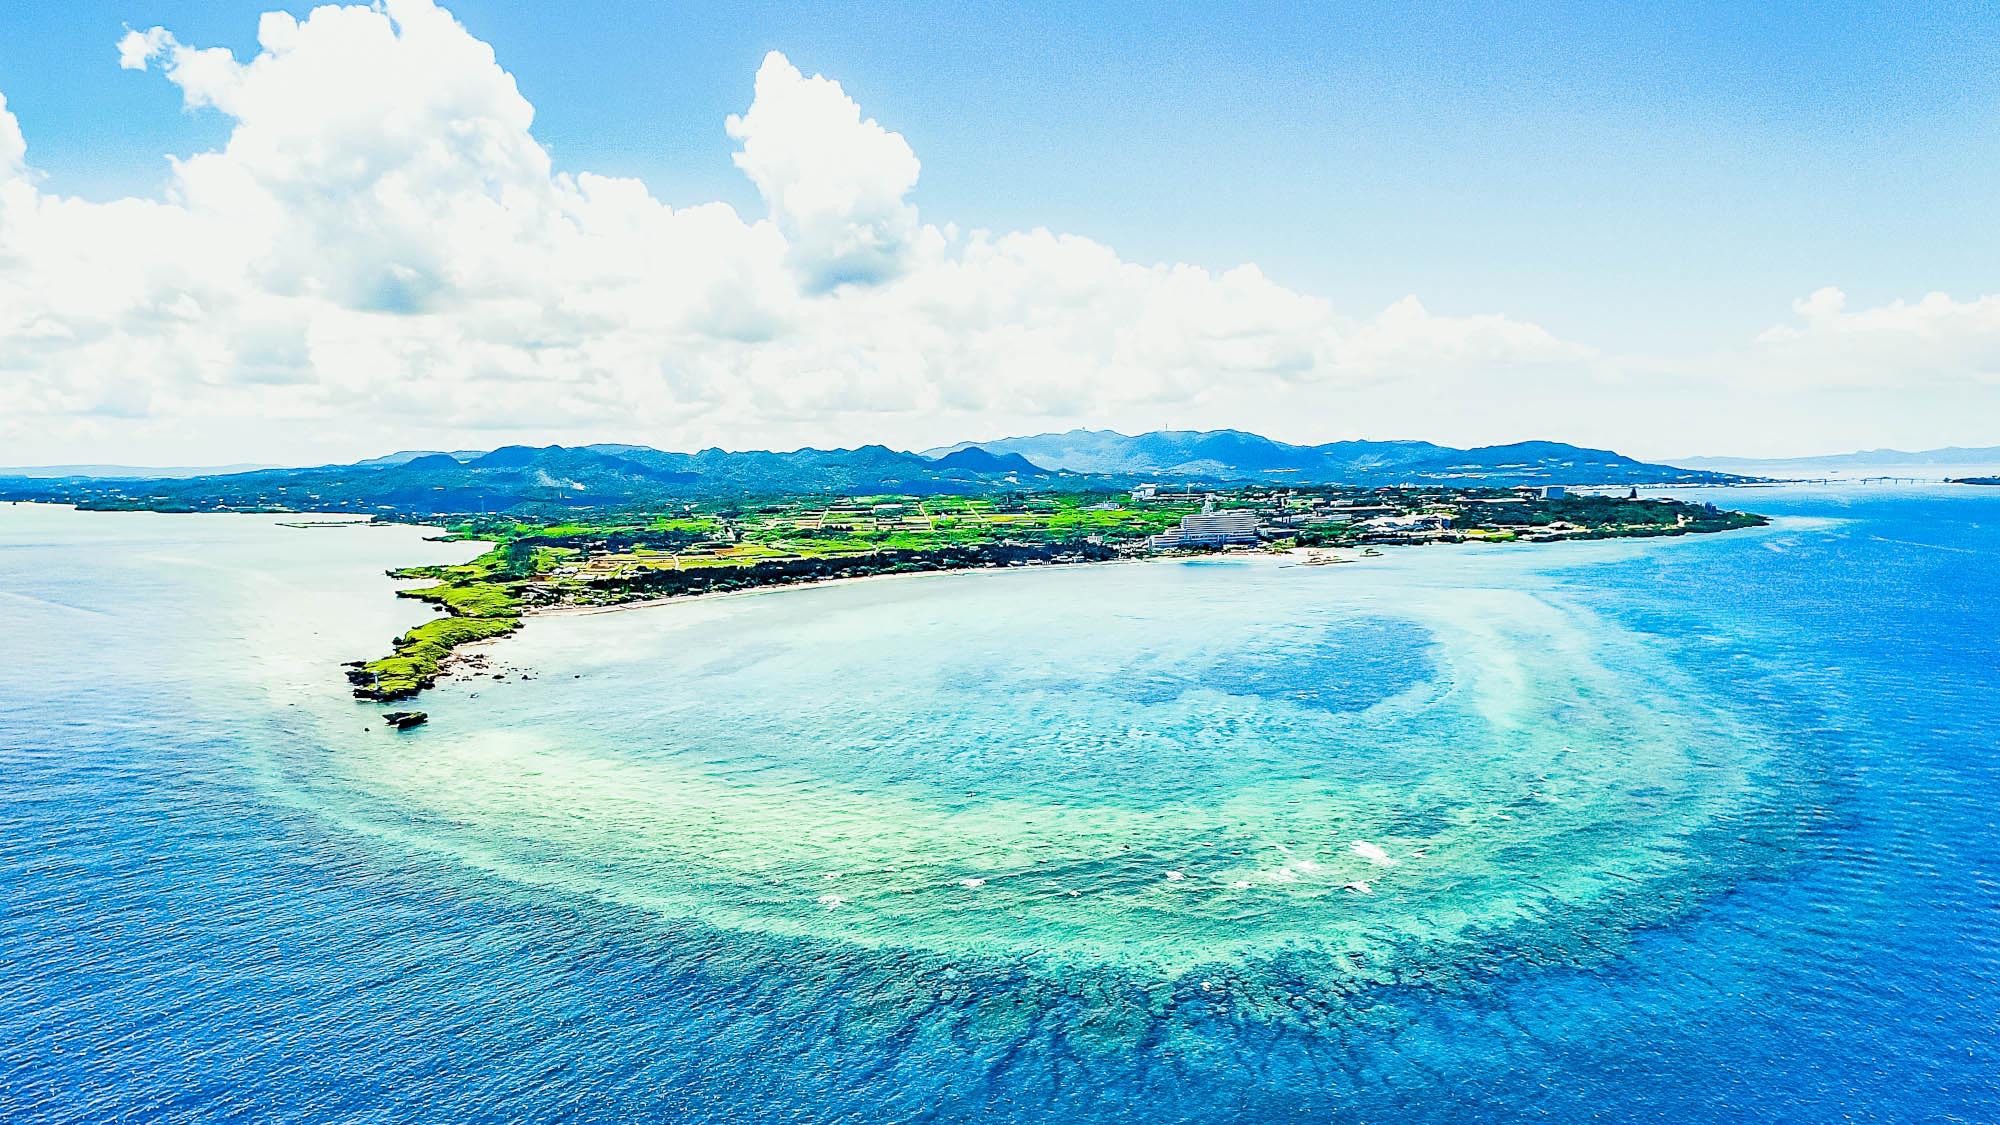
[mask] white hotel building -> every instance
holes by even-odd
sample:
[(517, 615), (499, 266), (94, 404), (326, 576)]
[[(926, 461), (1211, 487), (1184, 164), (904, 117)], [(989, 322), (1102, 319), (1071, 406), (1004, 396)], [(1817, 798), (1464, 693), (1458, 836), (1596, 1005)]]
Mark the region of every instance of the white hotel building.
[(1249, 510), (1235, 510), (1215, 511), (1211, 500), (1201, 513), (1185, 516), (1181, 519), (1179, 528), (1151, 536), (1148, 545), (1156, 550), (1241, 544), (1256, 544), (1259, 540), (1257, 515)]

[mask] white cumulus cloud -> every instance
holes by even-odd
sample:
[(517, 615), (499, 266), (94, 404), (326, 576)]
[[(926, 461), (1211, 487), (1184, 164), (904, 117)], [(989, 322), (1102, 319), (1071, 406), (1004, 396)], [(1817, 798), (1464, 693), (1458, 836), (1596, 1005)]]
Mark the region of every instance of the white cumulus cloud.
[[(116, 45), (118, 66), (161, 74), (192, 112), (221, 115), (231, 126), (222, 146), (175, 162), (159, 198), (88, 202), (43, 191), (17, 121), (0, 99), (0, 436), (14, 460), (344, 457), (398, 445), (618, 438), (675, 446), (936, 441), (1057, 425), (1247, 425), (1289, 436), (1590, 437), (1591, 388), (1659, 376), (1506, 315), (1438, 315), (1411, 296), (1375, 314), (1345, 314), (1250, 267), (1134, 263), (1092, 239), (1044, 230), (990, 232), (925, 221), (911, 200), (921, 165), (904, 137), (867, 115), (841, 86), (772, 52), (757, 70), (746, 109), (720, 123), (764, 210), (749, 217), (722, 203), (670, 208), (638, 181), (558, 169), (532, 132), (535, 112), (489, 47), (429, 0), (265, 14), (254, 55), (182, 44), (169, 29), (129, 30)], [(1943, 300), (1856, 312), (1824, 293), (1799, 304), (1799, 321), (1710, 366), (1710, 387), (1836, 361), (1848, 380), (1866, 378), (1867, 359), (1921, 342), (1941, 372), (1994, 371), (1993, 305)], [(1662, 393), (1647, 428), (1656, 430), (1688, 396)]]
[(1850, 309), (1847, 293), (1827, 286), (1793, 303), (1796, 322), (1775, 325), (1759, 336), (1756, 354), (1763, 370), (1774, 379), (1820, 386), (1861, 387), (1880, 385), (1888, 371), (1898, 385), (1912, 390), (1927, 385), (2000, 384), (2000, 296), (1984, 296), (1962, 301), (1935, 291), (1916, 301), (1896, 300), (1870, 308)]
[(8, 109), (4, 94), (0, 94), (0, 184), (21, 177), (25, 171), (26, 144), (17, 120)]
[(833, 79), (806, 77), (779, 52), (769, 53), (756, 74), (754, 101), (747, 112), (726, 119), (727, 134), (742, 143), (733, 161), (753, 181), (770, 214), (787, 239), (790, 254), (812, 289), (826, 289), (845, 282), (880, 282), (900, 274), (920, 233), (916, 209), (904, 199), (918, 180), (919, 161), (903, 137), (862, 116), (860, 108)]

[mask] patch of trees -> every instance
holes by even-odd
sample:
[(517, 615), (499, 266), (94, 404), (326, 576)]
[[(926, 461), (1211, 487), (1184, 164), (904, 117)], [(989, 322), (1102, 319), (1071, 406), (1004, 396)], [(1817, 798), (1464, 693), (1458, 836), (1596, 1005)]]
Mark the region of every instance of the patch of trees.
[(667, 553), (682, 551), (694, 545), (711, 541), (707, 535), (682, 530), (630, 529), (598, 531), (580, 534), (542, 535), (525, 536), (510, 542), (508, 546), (526, 545), (530, 547), (559, 547), (580, 549), (589, 554), (626, 554), (642, 548)]
[(1308, 524), (1299, 529), (1296, 539), (1297, 545), (1303, 547), (1327, 547), (1353, 545), (1360, 541), (1361, 535), (1351, 522), (1340, 521), (1326, 523)]
[(947, 546), (928, 550), (882, 550), (867, 555), (779, 560), (741, 566), (646, 570), (636, 574), (589, 579), (592, 588), (619, 597), (658, 597), (733, 590), (869, 575), (999, 567), (1011, 565), (1060, 561), (1095, 561), (1116, 558), (1116, 551), (1102, 544), (1076, 540), (1052, 543), (1003, 543)]

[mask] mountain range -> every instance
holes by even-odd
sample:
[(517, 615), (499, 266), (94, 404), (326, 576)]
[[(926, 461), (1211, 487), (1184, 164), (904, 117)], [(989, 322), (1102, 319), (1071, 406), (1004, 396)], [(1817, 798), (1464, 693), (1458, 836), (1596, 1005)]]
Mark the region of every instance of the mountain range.
[(690, 500), (784, 494), (978, 493), (1027, 487), (1064, 487), (1067, 474), (1044, 472), (1017, 458), (978, 452), (934, 459), (877, 445), (845, 450), (667, 452), (636, 445), (515, 446), (480, 452), (407, 451), (352, 464), (266, 470), (175, 479), (133, 480), (121, 478), (0, 479), (0, 499), (54, 500), (94, 507), (137, 507), (166, 510), (241, 508), (376, 512), (418, 515), (516, 512), (547, 508), (616, 509), (670, 507)]
[(668, 452), (641, 445), (507, 446), (489, 451), (405, 451), (350, 464), (148, 479), (76, 475), (57, 478), (0, 475), (0, 499), (54, 500), (98, 507), (173, 509), (249, 508), (437, 514), (518, 512), (553, 508), (618, 509), (669, 506), (691, 500), (795, 494), (973, 494), (1028, 489), (1051, 490), (1116, 489), (1147, 481), (1379, 485), (1436, 483), (1461, 485), (1722, 483), (1737, 477), (1642, 462), (1608, 451), (1540, 441), (1462, 450), (1413, 440), (1294, 446), (1240, 431), (1171, 431), (1134, 435), (1079, 430), (959, 445), (916, 454), (875, 445), (833, 450)]
[(1079, 430), (960, 444), (926, 451), (930, 457), (973, 450), (1018, 455), (1042, 467), (1083, 473), (1243, 482), (1254, 481), (1371, 485), (1441, 483), (1511, 485), (1537, 483), (1610, 484), (1711, 483), (1727, 479), (1727, 474), (1646, 463), (1609, 451), (1542, 440), (1463, 449), (1419, 441), (1343, 441), (1317, 445), (1292, 445), (1243, 431), (1157, 431), (1132, 436), (1108, 430)]

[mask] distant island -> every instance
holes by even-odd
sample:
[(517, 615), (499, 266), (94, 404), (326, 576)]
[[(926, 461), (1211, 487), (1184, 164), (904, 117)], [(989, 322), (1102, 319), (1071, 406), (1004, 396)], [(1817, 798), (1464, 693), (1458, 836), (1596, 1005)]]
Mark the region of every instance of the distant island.
[(1762, 524), (1762, 517), (1675, 499), (1638, 499), (1634, 485), (1743, 483), (1743, 476), (1641, 462), (1612, 452), (1541, 441), (1461, 450), (1424, 442), (1346, 442), (1300, 447), (1237, 431), (1172, 431), (1135, 435), (1080, 430), (910, 452), (886, 449), (671, 453), (637, 445), (509, 446), (490, 451), (404, 452), (351, 464), (158, 478), (77, 475), (0, 477), (0, 500), (52, 501), (90, 509), (178, 512), (348, 513), (372, 521), (441, 522), (451, 538), (491, 542), (492, 548), (465, 564), (397, 569), (392, 576), (428, 583), (398, 593), (434, 605), (442, 614), (394, 639), (390, 653), (347, 666), (355, 697), (373, 701), (406, 700), (435, 684), (471, 644), (508, 635), (536, 610), (613, 606), (682, 596), (897, 573), (1090, 562), (1155, 555), (1253, 549), (1296, 550), (1471, 542), (1503, 543), (1706, 533)]
[(1855, 452), (1781, 458), (1691, 457), (1676, 462), (1690, 468), (1776, 478), (1909, 478), (1948, 479), (1953, 472), (1961, 474), (1958, 483), (1964, 483), (1964, 474), (1983, 476), (2000, 469), (2000, 446), (1976, 447), (1955, 446), (1920, 450), (1875, 449)]

